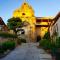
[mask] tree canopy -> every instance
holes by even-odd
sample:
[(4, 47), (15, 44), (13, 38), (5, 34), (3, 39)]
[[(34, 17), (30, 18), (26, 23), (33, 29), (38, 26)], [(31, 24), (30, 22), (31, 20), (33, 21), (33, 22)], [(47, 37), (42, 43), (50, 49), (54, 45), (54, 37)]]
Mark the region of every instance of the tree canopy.
[(21, 27), (22, 27), (22, 20), (19, 18), (13, 18), (15, 17), (8, 19), (7, 23), (8, 21), (7, 26), (10, 28), (8, 29), (14, 30), (15, 34), (16, 32), (16, 28)]

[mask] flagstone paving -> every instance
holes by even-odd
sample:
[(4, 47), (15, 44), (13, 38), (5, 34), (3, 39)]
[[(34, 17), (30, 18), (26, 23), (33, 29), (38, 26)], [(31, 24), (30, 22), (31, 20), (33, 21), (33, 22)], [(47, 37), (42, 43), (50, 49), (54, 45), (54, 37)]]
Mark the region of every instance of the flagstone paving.
[(39, 44), (37, 43), (26, 43), (22, 44), (21, 46), (19, 46), (13, 51), (5, 57), (1, 59), (0, 60), (52, 60), (52, 59), (51, 55), (46, 53), (43, 49), (38, 49), (36, 46)]

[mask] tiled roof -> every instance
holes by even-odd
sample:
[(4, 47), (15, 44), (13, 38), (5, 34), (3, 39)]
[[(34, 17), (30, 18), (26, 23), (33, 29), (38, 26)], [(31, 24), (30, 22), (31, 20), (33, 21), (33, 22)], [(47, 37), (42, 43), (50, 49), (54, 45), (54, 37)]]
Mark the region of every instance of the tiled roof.
[(0, 25), (5, 25), (5, 24), (2, 18), (0, 16)]
[(36, 22), (51, 22), (53, 19), (41, 17), (36, 17)]
[(53, 20), (55, 22), (51, 25), (54, 25), (59, 18), (60, 16), (60, 11), (55, 17)]

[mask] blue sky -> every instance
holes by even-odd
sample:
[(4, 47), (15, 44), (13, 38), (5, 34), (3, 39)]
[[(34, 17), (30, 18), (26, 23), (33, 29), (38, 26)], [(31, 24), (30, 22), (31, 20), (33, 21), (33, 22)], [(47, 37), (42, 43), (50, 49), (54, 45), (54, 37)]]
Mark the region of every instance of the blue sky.
[[(35, 16), (38, 17), (52, 16), (55, 16), (60, 10), (60, 0), (27, 0), (27, 1), (33, 8), (35, 12)], [(0, 0), (0, 18), (1, 16), (6, 24), (7, 22), (7, 20), (11, 17), (12, 17), (13, 12), (15, 9), (20, 7), (24, 0)]]

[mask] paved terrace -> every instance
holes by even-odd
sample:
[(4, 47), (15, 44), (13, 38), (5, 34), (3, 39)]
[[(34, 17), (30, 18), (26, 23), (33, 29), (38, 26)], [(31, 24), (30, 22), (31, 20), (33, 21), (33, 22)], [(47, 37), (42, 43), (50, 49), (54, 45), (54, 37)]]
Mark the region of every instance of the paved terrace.
[(37, 43), (26, 43), (22, 44), (22, 45), (17, 47), (15, 50), (10, 53), (5, 57), (1, 59), (0, 60), (52, 60), (52, 59), (51, 55), (46, 53), (43, 49), (38, 49), (36, 46), (39, 44)]

